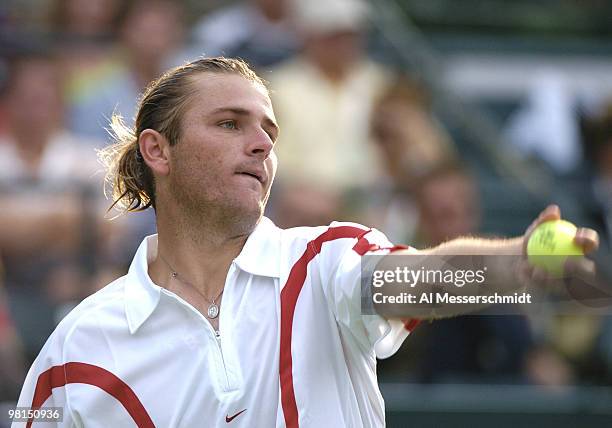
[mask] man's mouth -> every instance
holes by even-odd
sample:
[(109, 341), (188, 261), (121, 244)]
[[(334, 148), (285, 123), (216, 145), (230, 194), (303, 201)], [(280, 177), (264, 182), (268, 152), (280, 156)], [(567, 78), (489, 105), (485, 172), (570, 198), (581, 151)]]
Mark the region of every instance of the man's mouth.
[(247, 171), (241, 171), (237, 173), (241, 175), (246, 175), (254, 178), (260, 182), (262, 184), (264, 183), (265, 179), (265, 173), (262, 171), (249, 170)]

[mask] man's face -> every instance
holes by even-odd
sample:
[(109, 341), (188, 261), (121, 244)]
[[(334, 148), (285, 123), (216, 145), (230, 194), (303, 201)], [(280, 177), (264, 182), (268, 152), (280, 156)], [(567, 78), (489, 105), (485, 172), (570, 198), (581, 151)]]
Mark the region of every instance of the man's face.
[(169, 182), (171, 194), (182, 207), (201, 217), (205, 213), (220, 209), (225, 217), (224, 221), (254, 225), (263, 213), (276, 170), (277, 160), (272, 148), (279, 132), (269, 96), (264, 88), (238, 75), (203, 73), (193, 78), (192, 95), (181, 121), (181, 138), (171, 149)]

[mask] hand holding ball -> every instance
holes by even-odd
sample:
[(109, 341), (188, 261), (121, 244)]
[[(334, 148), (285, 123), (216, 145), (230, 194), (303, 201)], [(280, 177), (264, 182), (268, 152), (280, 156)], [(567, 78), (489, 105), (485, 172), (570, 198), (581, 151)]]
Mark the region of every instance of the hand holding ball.
[(574, 242), (577, 229), (575, 225), (567, 221), (561, 220), (551, 220), (540, 224), (533, 232), (528, 240), (527, 249), (528, 261), (533, 265), (542, 268), (555, 277), (559, 277), (563, 276), (564, 268), (564, 264), (568, 256), (584, 256), (583, 249)]

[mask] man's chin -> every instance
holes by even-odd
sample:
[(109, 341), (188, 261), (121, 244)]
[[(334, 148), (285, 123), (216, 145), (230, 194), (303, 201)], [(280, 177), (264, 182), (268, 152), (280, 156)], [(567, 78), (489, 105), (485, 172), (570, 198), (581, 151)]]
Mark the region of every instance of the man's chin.
[(233, 204), (226, 208), (226, 216), (225, 220), (235, 228), (237, 233), (249, 233), (252, 231), (262, 218), (265, 207), (265, 203), (262, 201), (253, 201), (253, 203), (245, 203), (245, 201), (241, 201), (242, 203)]

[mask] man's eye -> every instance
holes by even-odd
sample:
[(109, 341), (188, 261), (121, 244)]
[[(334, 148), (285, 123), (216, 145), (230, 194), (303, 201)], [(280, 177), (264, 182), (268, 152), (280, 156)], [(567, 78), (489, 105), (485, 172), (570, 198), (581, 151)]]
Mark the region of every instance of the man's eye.
[(220, 123), (219, 126), (228, 129), (237, 129), (237, 125), (236, 121), (232, 120), (228, 120), (230, 121), (225, 121)]

